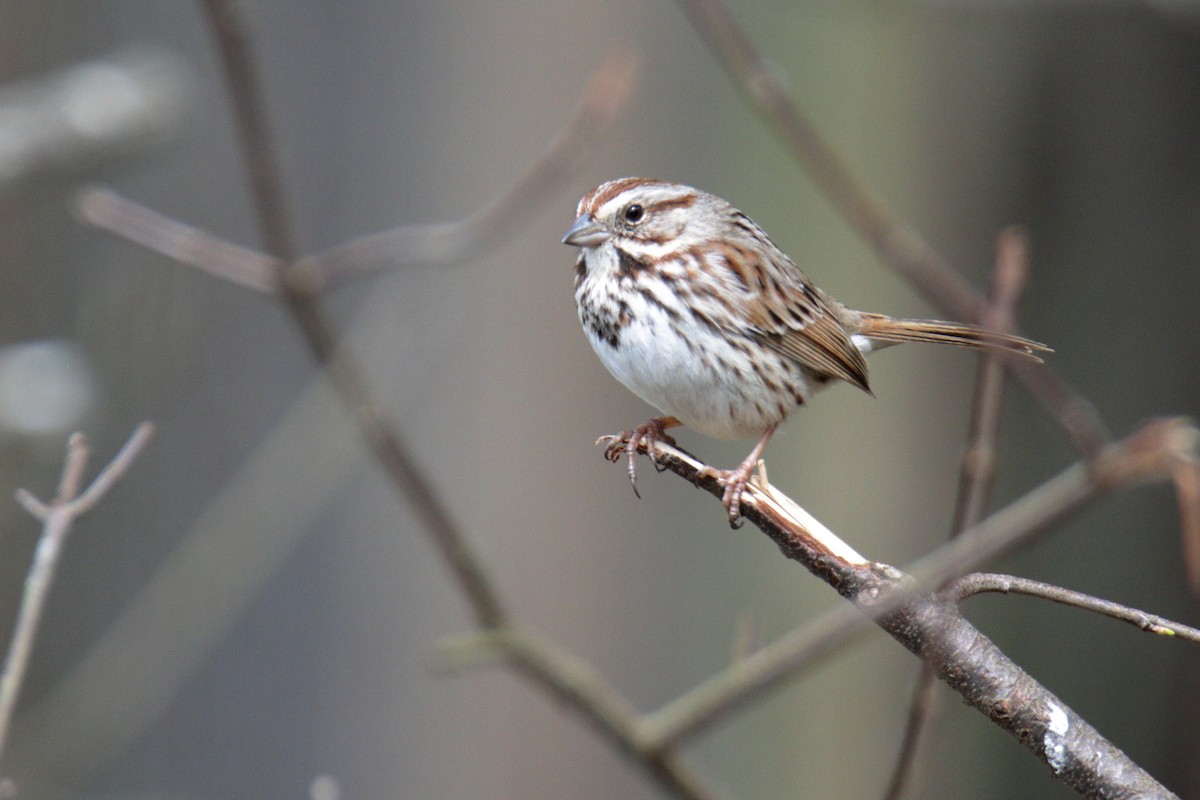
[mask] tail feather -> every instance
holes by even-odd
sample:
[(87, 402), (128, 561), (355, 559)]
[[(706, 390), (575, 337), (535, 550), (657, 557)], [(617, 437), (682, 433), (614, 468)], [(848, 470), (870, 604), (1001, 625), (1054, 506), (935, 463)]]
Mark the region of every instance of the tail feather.
[(921, 342), (945, 344), (980, 349), (1006, 351), (1038, 362), (1042, 361), (1037, 352), (1052, 352), (1051, 348), (1041, 343), (1018, 336), (990, 331), (974, 325), (933, 320), (897, 319), (878, 314), (861, 313), (861, 326), (858, 333), (871, 339), (889, 342)]

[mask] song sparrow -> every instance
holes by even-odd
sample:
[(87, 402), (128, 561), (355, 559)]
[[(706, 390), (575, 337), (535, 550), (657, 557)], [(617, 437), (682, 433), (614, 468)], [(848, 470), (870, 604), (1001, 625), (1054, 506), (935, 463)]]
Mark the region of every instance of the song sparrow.
[(713, 470), (725, 486), (723, 502), (732, 524), (739, 522), (742, 492), (770, 437), (793, 409), (836, 378), (870, 392), (865, 354), (892, 343), (917, 341), (1002, 350), (1040, 361), (1035, 352), (1050, 350), (1040, 343), (967, 325), (941, 321), (900, 319), (852, 310), (818, 289), (751, 219), (720, 198), (685, 185), (642, 178), (627, 178), (603, 183), (580, 199), (576, 219), (561, 241), (579, 248), (574, 291), (578, 314), (591, 345), (609, 371), (629, 389), (665, 414), (617, 437), (607, 452), (612, 461), (627, 453), (629, 476), (636, 493), (636, 458), (639, 442), (645, 442), (653, 460), (655, 441), (675, 442), (665, 430), (681, 423), (715, 439), (758, 438), (748, 457), (734, 470)]

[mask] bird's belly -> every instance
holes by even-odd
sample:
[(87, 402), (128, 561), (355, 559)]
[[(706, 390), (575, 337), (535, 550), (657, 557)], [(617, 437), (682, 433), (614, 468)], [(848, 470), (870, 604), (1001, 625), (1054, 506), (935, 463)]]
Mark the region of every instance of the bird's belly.
[(694, 320), (684, 324), (656, 307), (631, 304), (620, 324), (606, 329), (581, 308), (580, 317), (593, 349), (614, 377), (649, 404), (709, 437), (720, 439), (743, 439), (759, 437), (768, 426), (781, 422), (809, 392), (808, 380), (800, 367), (748, 338), (742, 339)]

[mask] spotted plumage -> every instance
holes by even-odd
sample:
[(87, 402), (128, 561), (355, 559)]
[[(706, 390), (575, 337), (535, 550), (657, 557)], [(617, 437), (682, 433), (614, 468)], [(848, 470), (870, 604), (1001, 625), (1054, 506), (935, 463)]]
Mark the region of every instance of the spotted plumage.
[(596, 354), (618, 380), (665, 415), (629, 433), (623, 450), (629, 454), (631, 480), (639, 441), (668, 438), (664, 430), (680, 423), (718, 439), (758, 438), (754, 451), (737, 469), (718, 474), (726, 480), (725, 504), (732, 521), (738, 520), (741, 492), (770, 435), (791, 411), (832, 380), (843, 380), (870, 392), (866, 354), (890, 342), (924, 341), (1003, 350), (1036, 359), (1035, 351), (1049, 349), (1035, 342), (956, 323), (900, 319), (850, 310), (818, 289), (752, 220), (722, 199), (687, 186), (643, 178), (624, 178), (599, 185), (579, 201), (576, 220), (562, 241), (579, 248), (574, 294), (581, 324)]

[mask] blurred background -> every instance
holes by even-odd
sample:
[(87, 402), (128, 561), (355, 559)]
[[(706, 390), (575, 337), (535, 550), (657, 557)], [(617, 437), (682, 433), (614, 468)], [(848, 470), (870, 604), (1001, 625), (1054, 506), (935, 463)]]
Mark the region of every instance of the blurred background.
[[(657, 798), (661, 792), (566, 710), (498, 668), (450, 678), (430, 670), (436, 641), (469, 630), (470, 615), (422, 529), (380, 476), (278, 304), (77, 224), (69, 210), (75, 190), (97, 180), (165, 213), (242, 244), (260, 248), (220, 72), (205, 22), (192, 2), (110, 1), (0, 4), (0, 81), (17, 87), (94, 59), (160, 58), (165, 118), (98, 161), (48, 157), (0, 184), (0, 497), (21, 486), (52, 496), (67, 432), (86, 430), (102, 462), (143, 418), (156, 421), (159, 435), (128, 477), (74, 533), (50, 600), (4, 769), (28, 797), (167, 798)], [(830, 209), (729, 81), (677, 6), (667, 2), (255, 2), (248, 3), (298, 234), (307, 252), (400, 224), (460, 219), (504, 192), (568, 121), (589, 75), (613, 52), (632, 45), (639, 57), (638, 89), (620, 120), (580, 173), (514, 226), (506, 243), (460, 267), (405, 270), (341, 290), (331, 299), (339, 327), (384, 404), (487, 562), (517, 619), (587, 659), (643, 710), (658, 707), (727, 665), (746, 619), (766, 643), (842, 601), (749, 527), (730, 532), (717, 502), (677, 479), (642, 470), (640, 502), (591, 442), (645, 420), (651, 411), (606, 374), (579, 330), (572, 299), (573, 251), (558, 243), (581, 193), (608, 178), (643, 174), (688, 182), (727, 198), (753, 217), (830, 293), (855, 307), (910, 316), (937, 313), (885, 267)], [(983, 287), (1000, 227), (1025, 224), (1035, 252), (1022, 329), (1055, 348), (1052, 366), (1093, 401), (1118, 436), (1155, 414), (1200, 413), (1200, 4), (1188, 2), (742, 2), (736, 14), (815, 121), (867, 184)], [(870, 558), (903, 565), (948, 535), (976, 362), (968, 353), (912, 346), (884, 352), (871, 363), (876, 400), (842, 385), (796, 415), (766, 453), (773, 481)], [(686, 759), (732, 798), (880, 797), (895, 756), (917, 662), (877, 632), (688, 745)], [(1200, 651), (1102, 618), (1021, 597), (983, 597), (965, 613), (1015, 659), (1174, 792), (1200, 798)], [(1172, 491), (1160, 485), (1105, 500), (995, 568), (1064, 585), (1197, 625), (1200, 613), (1185, 587)], [(944, 690), (936, 727), (923, 753), (914, 797), (1074, 797), (1015, 742)], [(1076, 459), (1051, 423), (1015, 388), (1006, 411), (997, 504), (1014, 498)], [(13, 619), (37, 527), (13, 502), (0, 503), (0, 621)], [(680, 443), (715, 465), (733, 466), (750, 446), (684, 434)]]

